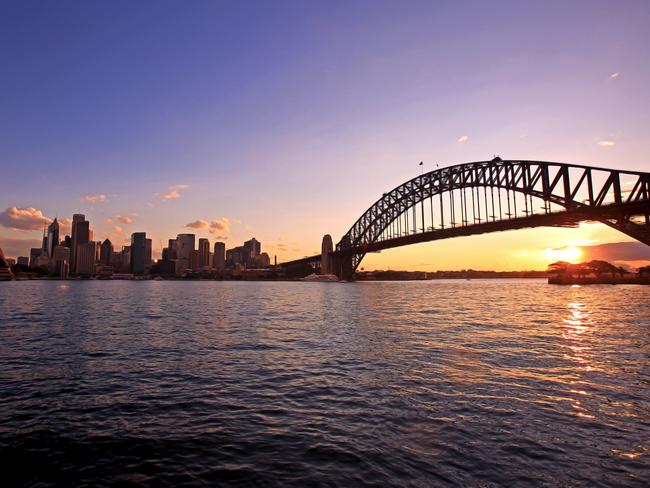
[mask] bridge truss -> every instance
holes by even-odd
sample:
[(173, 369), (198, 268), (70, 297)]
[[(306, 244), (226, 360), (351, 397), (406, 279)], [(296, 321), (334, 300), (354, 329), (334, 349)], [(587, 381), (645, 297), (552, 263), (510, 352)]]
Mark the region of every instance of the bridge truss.
[(650, 173), (619, 170), (551, 162), (504, 160), (496, 158), (490, 161), (473, 162), (437, 169), (414, 178), (383, 194), (354, 224), (336, 246), (337, 274), (345, 279), (351, 277), (366, 253), (414, 243), (458, 236), (537, 226), (576, 226), (580, 221), (589, 220), (602, 222), (650, 246)]

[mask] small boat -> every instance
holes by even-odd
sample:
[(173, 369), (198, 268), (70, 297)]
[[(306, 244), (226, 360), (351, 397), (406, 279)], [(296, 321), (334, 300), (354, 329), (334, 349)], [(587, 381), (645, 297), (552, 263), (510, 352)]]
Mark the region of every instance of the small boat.
[(330, 274), (319, 275), (315, 273), (311, 274), (299, 280), (301, 281), (310, 282), (338, 282), (339, 278), (336, 275)]

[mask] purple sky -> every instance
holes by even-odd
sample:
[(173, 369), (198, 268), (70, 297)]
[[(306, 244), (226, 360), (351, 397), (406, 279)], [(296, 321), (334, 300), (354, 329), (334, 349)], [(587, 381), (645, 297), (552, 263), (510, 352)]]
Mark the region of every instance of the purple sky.
[[(254, 235), (279, 259), (301, 256), (319, 249), (322, 233), (331, 233), (336, 241), (379, 195), (418, 173), (417, 162), (424, 160), (427, 168), (494, 157), (552, 160), (650, 171), (650, 67), (647, 50), (650, 45), (650, 1), (497, 2), (330, 2), (130, 2), (54, 2), (4, 1), (0, 7), (0, 165), (3, 181), (0, 211), (0, 244), (9, 256), (8, 239), (34, 240), (40, 233), (14, 227), (38, 227), (39, 215), (29, 210), (19, 213), (24, 225), (9, 219), (8, 209), (34, 209), (48, 217), (87, 213), (98, 239), (109, 236), (120, 245), (133, 231), (146, 231), (158, 245), (200, 220), (209, 224), (196, 233), (212, 237), (225, 236), (230, 246)], [(446, 261), (439, 257), (455, 252), (461, 240), (434, 243), (370, 257), (369, 264), (442, 267), (449, 262), (478, 267), (525, 267), (534, 262), (516, 259), (527, 238), (540, 249), (587, 240), (593, 243), (627, 239), (605, 228), (542, 234), (535, 230), (464, 239), (460, 246), (493, 246), (489, 259), (476, 260), (472, 253)]]

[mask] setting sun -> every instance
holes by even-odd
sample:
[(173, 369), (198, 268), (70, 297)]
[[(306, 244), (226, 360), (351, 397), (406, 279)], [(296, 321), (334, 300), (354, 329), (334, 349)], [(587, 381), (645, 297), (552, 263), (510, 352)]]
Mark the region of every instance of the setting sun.
[(563, 261), (567, 262), (574, 263), (578, 262), (581, 257), (583, 253), (581, 249), (577, 247), (573, 246), (569, 246), (565, 247), (557, 248), (552, 249), (548, 248), (545, 250), (547, 258), (551, 261)]

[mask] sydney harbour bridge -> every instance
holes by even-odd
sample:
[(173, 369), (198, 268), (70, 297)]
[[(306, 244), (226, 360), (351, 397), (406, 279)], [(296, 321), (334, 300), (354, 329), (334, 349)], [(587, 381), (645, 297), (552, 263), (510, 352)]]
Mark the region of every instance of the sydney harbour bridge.
[(336, 274), (340, 279), (350, 280), (367, 253), (418, 243), (463, 236), (517, 229), (547, 226), (574, 227), (584, 220), (601, 222), (650, 246), (650, 173), (611, 169), (554, 162), (515, 160), (504, 160), (497, 157), (492, 160), (453, 165), (422, 174), (385, 193), (364, 212), (335, 246), (329, 234), (323, 238), (322, 253), (281, 264), (286, 269), (309, 265), (323, 274)]

